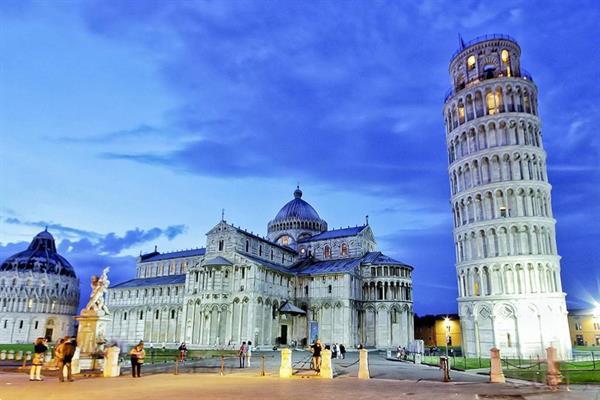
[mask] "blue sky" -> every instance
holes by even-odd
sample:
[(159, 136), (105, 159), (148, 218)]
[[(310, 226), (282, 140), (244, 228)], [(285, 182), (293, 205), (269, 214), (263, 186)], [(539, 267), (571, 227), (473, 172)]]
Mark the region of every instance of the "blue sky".
[(0, 258), (22, 249), (46, 224), (60, 243), (60, 252), (75, 265), (86, 297), (89, 276), (110, 264), (113, 282), (134, 276), (135, 256), (156, 246), (162, 251), (203, 246), (206, 232), (217, 222), (224, 207), (227, 221), (264, 234), (267, 225), (300, 181), (304, 196), (333, 227), (361, 224), (367, 213), (382, 251), (414, 266), (415, 308), (419, 314), (455, 312), (456, 286), (446, 154), (442, 113), (443, 97), (450, 84), (447, 65), (461, 34), (467, 40), (485, 33), (505, 33), (517, 38), (523, 50), (522, 63), (539, 86), (539, 101), (562, 261), (563, 285), (571, 305), (582, 306), (600, 296), (600, 138), (597, 131), (600, 113), (600, 63), (599, 34), (600, 6), (596, 1), (564, 2), (505, 1), (500, 3), (462, 1), (385, 2), (381, 1), (241, 1), (237, 2), (149, 1), (48, 2), (2, 1), (0, 9)]

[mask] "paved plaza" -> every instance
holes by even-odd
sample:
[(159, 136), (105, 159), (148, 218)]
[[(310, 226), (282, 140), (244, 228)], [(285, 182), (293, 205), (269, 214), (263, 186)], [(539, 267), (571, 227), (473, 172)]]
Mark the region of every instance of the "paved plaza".
[[(279, 358), (277, 352), (264, 352), (266, 377), (260, 376), (261, 368), (260, 356), (254, 357), (251, 368), (243, 369), (235, 368), (235, 359), (227, 359), (225, 363), (224, 376), (220, 376), (220, 358), (184, 363), (178, 376), (173, 374), (174, 364), (145, 365), (141, 379), (134, 379), (127, 375), (116, 378), (102, 378), (78, 377), (74, 383), (59, 383), (55, 376), (47, 376), (45, 382), (29, 382), (27, 374), (21, 373), (0, 373), (0, 400), (19, 400), (44, 398), (45, 400), (146, 399), (184, 398), (195, 399), (304, 399), (308, 397), (316, 399), (395, 399), (403, 397), (414, 399), (549, 399), (600, 400), (600, 388), (596, 386), (583, 386), (563, 387), (557, 392), (552, 392), (544, 385), (513, 381), (503, 384), (487, 384), (488, 377), (473, 373), (452, 371), (452, 383), (442, 383), (439, 368), (387, 360), (379, 353), (371, 353), (370, 358), (371, 380), (358, 380), (357, 353), (349, 353), (345, 360), (333, 360), (336, 377), (332, 380), (317, 379), (310, 371), (302, 370), (291, 379), (280, 379), (277, 375)], [(303, 367), (308, 354), (304, 352), (294, 352), (293, 360), (296, 367)]]

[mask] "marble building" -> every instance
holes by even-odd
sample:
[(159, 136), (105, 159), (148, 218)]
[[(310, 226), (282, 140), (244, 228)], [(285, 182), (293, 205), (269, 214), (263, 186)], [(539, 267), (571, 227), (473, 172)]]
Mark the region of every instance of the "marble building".
[(53, 236), (46, 230), (36, 235), (27, 249), (8, 258), (0, 265), (0, 343), (31, 343), (38, 337), (47, 337), (51, 342), (65, 336), (74, 334), (74, 322), (73, 317), (77, 312), (79, 300), (79, 281), (71, 264), (57, 253)]
[(167, 253), (154, 252), (141, 255), (137, 261), (136, 278), (113, 286), (108, 290), (107, 303), (113, 313), (107, 336), (127, 344), (143, 340), (157, 346), (164, 344), (170, 347), (182, 341), (195, 348), (236, 345), (251, 339), (256, 346), (270, 347), (276, 344), (306, 343), (317, 337), (326, 342), (339, 342), (351, 347), (361, 343), (367, 346), (381, 348), (404, 346), (413, 340), (412, 267), (378, 252), (374, 235), (368, 223), (354, 227), (330, 229), (313, 207), (302, 198), (302, 192), (298, 187), (292, 200), (284, 205), (267, 227), (267, 236), (263, 237), (221, 220), (206, 235), (205, 248)]
[(458, 303), (463, 335), (463, 350), (467, 355), (488, 356), (490, 347), (499, 347), (503, 356), (524, 357), (545, 355), (545, 348), (553, 344), (561, 358), (569, 357), (571, 351), (565, 299), (560, 276), (560, 257), (557, 252), (555, 224), (551, 203), (551, 186), (548, 179), (537, 100), (538, 90), (533, 80), (520, 64), (521, 50), (515, 39), (502, 35), (487, 35), (465, 44), (452, 56), (449, 69), (454, 86), (445, 99), (444, 112), (456, 254), (456, 269), (459, 291)]

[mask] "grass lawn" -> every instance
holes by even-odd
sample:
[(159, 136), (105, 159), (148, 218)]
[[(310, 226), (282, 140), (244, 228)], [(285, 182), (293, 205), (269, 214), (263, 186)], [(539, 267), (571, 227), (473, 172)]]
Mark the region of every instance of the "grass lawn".
[(0, 344), (0, 351), (4, 350), (8, 351), (9, 350), (13, 350), (16, 352), (20, 350), (25, 352), (26, 351), (33, 351), (33, 344)]
[[(150, 349), (146, 348), (146, 362), (151, 363), (173, 361), (179, 357), (179, 351), (176, 349)], [(238, 352), (237, 350), (188, 350), (187, 357), (188, 359), (195, 358), (203, 358), (218, 357), (222, 355), (226, 357), (237, 356)]]
[(591, 352), (591, 351), (600, 353), (600, 346), (575, 346), (574, 345), (573, 350), (582, 351), (586, 351)]
[[(490, 360), (483, 358), (474, 358), (454, 357), (450, 357), (450, 364), (451, 368), (456, 369), (462, 370), (484, 368), (490, 368)], [(423, 356), (422, 362), (425, 364), (430, 365), (438, 366), (440, 356)]]
[[(593, 371), (585, 370), (580, 371), (574, 370), (570, 370), (568, 371), (562, 371), (563, 377), (563, 383), (568, 383), (572, 384), (581, 383), (600, 383), (600, 370)], [(546, 376), (546, 372), (543, 370), (540, 371), (536, 370), (505, 370), (504, 373), (505, 377), (540, 382), (545, 382)]]

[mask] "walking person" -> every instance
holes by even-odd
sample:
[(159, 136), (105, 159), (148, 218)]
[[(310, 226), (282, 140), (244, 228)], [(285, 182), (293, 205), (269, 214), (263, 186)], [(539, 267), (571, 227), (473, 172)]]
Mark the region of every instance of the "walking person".
[(34, 353), (32, 361), (32, 365), (30, 371), (30, 381), (42, 381), (41, 375), (41, 371), (44, 360), (44, 353), (48, 350), (47, 343), (47, 339), (40, 337), (38, 337), (35, 342), (34, 347)]
[(251, 360), (253, 347), (251, 341), (248, 341), (247, 345), (246, 362), (246, 367), (251, 367)]
[(340, 344), (339, 347), (340, 357), (341, 359), (345, 359), (346, 350), (344, 345), (342, 344)]
[(135, 377), (141, 377), (141, 366), (143, 365), (145, 356), (144, 344), (141, 340), (130, 352), (130, 357), (132, 368), (132, 375), (135, 379)]
[(313, 369), (319, 373), (320, 373), (321, 359), (321, 352), (323, 348), (320, 339), (317, 339), (313, 345), (311, 347), (312, 357)]
[(338, 352), (338, 348), (337, 343), (334, 343), (331, 348), (332, 352), (332, 359), (336, 359), (337, 357)]
[(66, 336), (55, 349), (55, 356), (57, 360), (59, 382), (65, 382), (64, 371), (66, 367), (67, 379), (69, 382), (73, 382), (71, 365), (72, 359), (75, 353), (76, 348), (76, 344), (73, 338)]
[(182, 342), (178, 349), (180, 354), (180, 362), (184, 362), (187, 352), (187, 348), (185, 342)]
[(245, 368), (246, 358), (248, 347), (245, 341), (244, 341), (240, 347), (239, 350), (240, 368)]

